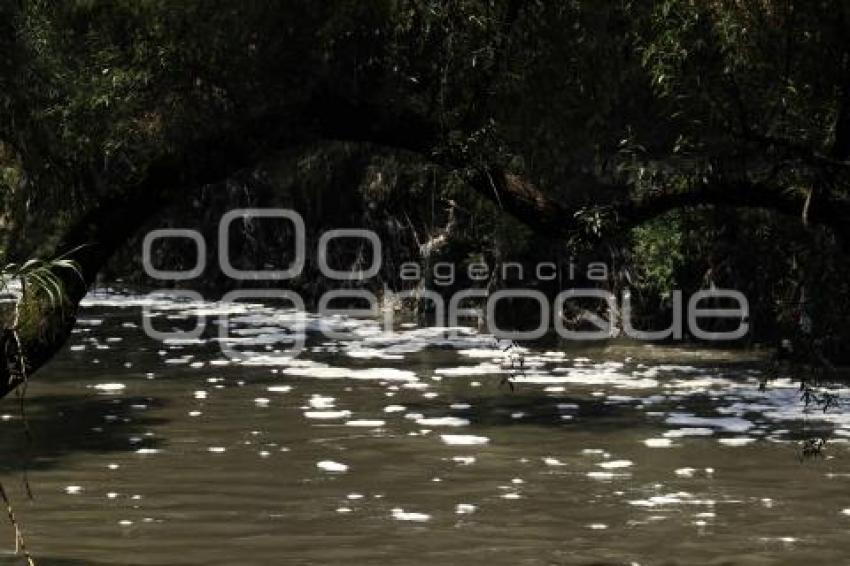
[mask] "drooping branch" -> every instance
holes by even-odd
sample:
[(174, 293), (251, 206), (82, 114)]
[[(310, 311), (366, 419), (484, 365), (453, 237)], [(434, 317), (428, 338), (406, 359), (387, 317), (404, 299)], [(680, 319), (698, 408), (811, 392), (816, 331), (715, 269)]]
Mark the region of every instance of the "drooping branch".
[[(526, 179), (494, 167), (479, 170), (469, 178), (469, 184), (482, 196), (492, 201), (505, 211), (539, 232), (556, 237), (566, 236), (582, 228), (575, 214), (585, 207), (601, 206), (606, 208), (620, 229), (643, 223), (672, 210), (705, 206), (764, 209), (800, 219), (808, 196), (800, 191), (791, 191), (761, 183), (720, 179), (709, 179), (699, 186), (686, 191), (668, 192), (661, 190), (644, 197), (631, 197), (628, 185), (597, 182), (594, 188), (596, 193), (606, 195), (594, 202), (561, 202), (550, 197)], [(832, 197), (811, 201), (807, 216), (810, 223), (824, 225), (832, 230), (844, 246), (850, 244), (850, 200)]]

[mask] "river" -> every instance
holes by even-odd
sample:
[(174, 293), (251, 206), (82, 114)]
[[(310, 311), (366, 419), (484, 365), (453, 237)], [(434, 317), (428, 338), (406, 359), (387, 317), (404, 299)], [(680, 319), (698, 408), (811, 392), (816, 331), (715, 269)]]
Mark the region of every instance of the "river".
[[(308, 315), (257, 305), (224, 305), (101, 290), (86, 297), (73, 336), (62, 352), (32, 379), (25, 401), (33, 440), (28, 443), (14, 398), (0, 402), (0, 478), (13, 500), (29, 546), (39, 565), (484, 564), (839, 564), (850, 554), (850, 417), (841, 409), (804, 408), (796, 382), (782, 378), (759, 390), (760, 363), (742, 353), (628, 344), (580, 350), (558, 346), (503, 351), (506, 345), (472, 331), (456, 333), (405, 324), (389, 335), (373, 321)], [(161, 330), (188, 325), (196, 314), (208, 315), (208, 331), (198, 339), (157, 342), (142, 331), (144, 316)], [(258, 347), (262, 355), (234, 361), (223, 354), (213, 318), (228, 313), (232, 347)], [(294, 320), (304, 326), (306, 350), (294, 358), (279, 348), (292, 334)], [(10, 526), (0, 522), (0, 564), (17, 564)], [(822, 455), (800, 459), (800, 440), (828, 435)], [(28, 502), (21, 481), (26, 468), (35, 498)], [(342, 334), (331, 340), (320, 332), (330, 328)], [(512, 375), (513, 390), (502, 380)]]

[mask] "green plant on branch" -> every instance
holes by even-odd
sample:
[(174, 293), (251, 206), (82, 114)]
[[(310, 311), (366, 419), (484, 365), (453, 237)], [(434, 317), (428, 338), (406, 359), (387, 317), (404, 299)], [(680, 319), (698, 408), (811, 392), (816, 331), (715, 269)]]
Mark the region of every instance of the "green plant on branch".
[(10, 292), (13, 288), (13, 282), (18, 281), (22, 284), (21, 294), (28, 290), (34, 293), (47, 297), (51, 307), (60, 306), (66, 299), (65, 285), (58, 270), (69, 270), (82, 280), (83, 276), (79, 264), (75, 261), (68, 258), (67, 255), (51, 260), (31, 259), (23, 263), (9, 263), (0, 270), (0, 292)]

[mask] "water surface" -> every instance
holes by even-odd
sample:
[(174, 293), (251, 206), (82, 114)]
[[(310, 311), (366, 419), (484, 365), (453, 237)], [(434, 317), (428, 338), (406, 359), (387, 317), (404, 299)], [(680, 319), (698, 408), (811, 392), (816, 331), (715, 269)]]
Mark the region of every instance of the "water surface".
[[(843, 563), (850, 548), (850, 420), (841, 409), (805, 410), (794, 382), (780, 379), (759, 391), (760, 366), (735, 354), (631, 345), (584, 351), (551, 347), (521, 351), (522, 371), (510, 371), (510, 351), (486, 335), (405, 326), (387, 335), (374, 322), (312, 316), (260, 306), (203, 304), (101, 291), (87, 297), (71, 342), (31, 383), (26, 402), (34, 440), (29, 449), (13, 398), (0, 402), (1, 478), (13, 498), (30, 547), (41, 564), (67, 566), (89, 564), (187, 565), (192, 564), (756, 564)], [(144, 335), (142, 306), (158, 330), (190, 326), (199, 312), (208, 316), (208, 331), (201, 339), (162, 344)], [(230, 348), (255, 350), (255, 356), (236, 363), (222, 354), (214, 319), (230, 312)], [(801, 439), (829, 436), (823, 457), (799, 460)], [(15, 564), (11, 531), (4, 520), (0, 529), (0, 564)], [(297, 359), (286, 355), (286, 346), (297, 334), (303, 324), (308, 348)], [(26, 465), (36, 499), (27, 502), (20, 481)], [(329, 328), (343, 333), (333, 341), (318, 333)], [(513, 374), (514, 391), (500, 382)]]

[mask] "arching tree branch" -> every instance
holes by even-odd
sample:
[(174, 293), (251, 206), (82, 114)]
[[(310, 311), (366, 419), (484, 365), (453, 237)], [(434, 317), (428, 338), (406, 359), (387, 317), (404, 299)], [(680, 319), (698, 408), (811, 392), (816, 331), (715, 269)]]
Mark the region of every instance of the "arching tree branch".
[[(68, 303), (56, 308), (29, 296), (22, 345), (29, 375), (57, 352), (71, 333), (78, 304), (110, 256), (160, 210), (190, 189), (223, 181), (240, 169), (255, 165), (268, 153), (321, 137), (368, 142), (419, 153), (445, 167), (466, 171), (469, 187), (532, 228), (553, 237), (566, 237), (582, 227), (576, 213), (584, 207), (598, 205), (609, 208), (620, 227), (635, 225), (673, 209), (705, 205), (762, 208), (800, 217), (806, 195), (756, 183), (715, 179), (689, 191), (669, 193), (663, 191), (638, 199), (630, 196), (630, 187), (596, 180), (593, 194), (600, 195), (597, 202), (564, 202), (552, 198), (533, 183), (498, 166), (466, 163), (463, 156), (440, 151), (439, 129), (415, 113), (390, 109), (385, 106), (336, 99), (330, 92), (318, 93), (306, 108), (280, 110), (255, 117), (186, 145), (182, 151), (164, 155), (149, 167), (143, 180), (97, 205), (67, 232), (56, 250), (58, 255), (74, 250), (72, 256), (82, 267), (83, 282), (70, 273), (56, 272), (66, 284)], [(845, 243), (850, 241), (850, 203), (836, 199), (822, 199), (813, 201), (808, 220), (831, 227)], [(19, 354), (10, 331), (0, 334), (0, 352), (6, 363), (0, 364), (0, 398), (20, 383), (12, 358)]]

